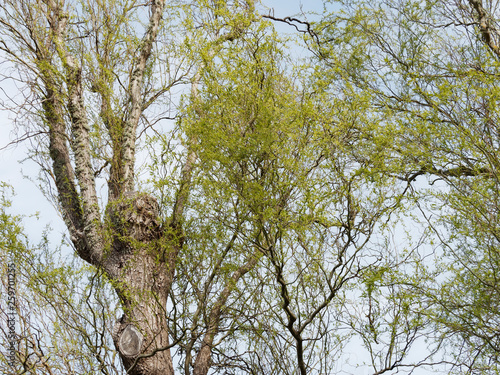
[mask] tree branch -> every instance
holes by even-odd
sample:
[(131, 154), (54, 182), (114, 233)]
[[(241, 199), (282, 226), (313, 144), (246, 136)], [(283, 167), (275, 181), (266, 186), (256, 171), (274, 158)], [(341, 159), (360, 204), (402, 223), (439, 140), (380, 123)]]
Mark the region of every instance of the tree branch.
[[(306, 21), (303, 21), (293, 17), (289, 17), (279, 18), (269, 14), (267, 15), (262, 15), (262, 18), (264, 18), (279, 22), (285, 23), (289, 25), (294, 27), (299, 33), (307, 34), (312, 37), (317, 44), (320, 45), (319, 37), (312, 27), (310, 23)], [(294, 23), (297, 23), (305, 26), (306, 30), (301, 29)]]
[(492, 170), (486, 167), (473, 168), (462, 166), (457, 167), (448, 169), (439, 169), (432, 166), (423, 166), (420, 170), (410, 174), (408, 174), (404, 177), (398, 176), (397, 178), (404, 181), (412, 182), (418, 177), (422, 175), (434, 175), (442, 177), (467, 177), (486, 176), (495, 174)]
[(48, 5), (52, 14), (52, 18), (49, 22), (51, 25), (57, 52), (64, 66), (66, 76), (65, 78), (68, 91), (68, 108), (72, 125), (71, 147), (75, 156), (75, 170), (80, 189), (80, 196), (83, 213), (84, 234), (92, 264), (96, 265), (101, 262), (104, 242), (102, 238), (102, 227), (97, 196), (96, 192), (94, 175), (91, 164), (91, 157), (89, 132), (90, 128), (88, 122), (83, 99), (82, 76), (80, 63), (69, 53), (64, 41), (67, 25), (67, 17), (54, 1), (48, 1)]
[(262, 255), (260, 255), (256, 252), (248, 257), (245, 263), (234, 272), (231, 277), (226, 283), (225, 287), (218, 298), (210, 313), (208, 326), (208, 330), (205, 334), (200, 351), (198, 353), (195, 361), (193, 375), (206, 375), (210, 367), (211, 355), (213, 341), (219, 329), (220, 321), (222, 313), (222, 309), (225, 305), (229, 296), (235, 288), (238, 281), (256, 265)]
[(484, 7), (481, 0), (468, 0), (470, 4), (476, 13), (477, 21), (483, 40), (495, 55), (500, 58), (500, 49), (496, 42), (499, 38), (499, 32), (491, 22), (492, 17), (488, 13)]
[(139, 51), (134, 61), (132, 72), (129, 83), (129, 96), (130, 110), (127, 118), (124, 124), (122, 144), (120, 161), (123, 163), (122, 175), (120, 176), (121, 194), (134, 190), (134, 175), (135, 153), (136, 130), (142, 111), (144, 99), (142, 95), (142, 90), (147, 61), (151, 55), (153, 44), (159, 32), (159, 28), (166, 2), (165, 0), (152, 0), (151, 5), (151, 14), (148, 28), (142, 39)]

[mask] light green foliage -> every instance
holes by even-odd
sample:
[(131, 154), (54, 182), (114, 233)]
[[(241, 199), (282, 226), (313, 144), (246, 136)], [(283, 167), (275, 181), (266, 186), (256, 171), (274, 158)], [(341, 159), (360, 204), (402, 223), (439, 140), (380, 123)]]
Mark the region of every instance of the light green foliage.
[[(11, 199), (10, 186), (2, 185), (2, 198), (0, 212), (0, 257), (2, 261), (1, 312), (3, 321), (8, 313), (7, 294), (9, 288), (7, 265), (13, 264), (15, 271), (15, 283), (9, 286), (14, 288), (16, 300), (15, 309), (15, 366), (9, 366), (8, 359), (5, 355), (0, 356), (0, 372), (7, 374), (42, 374), (95, 373), (116, 374), (121, 373), (120, 365), (116, 360), (110, 337), (111, 325), (116, 316), (117, 303), (111, 296), (110, 291), (103, 276), (71, 256), (63, 255), (64, 243), (56, 247), (48, 241), (48, 229), (39, 244), (30, 243), (25, 235), (21, 217), (10, 214)], [(3, 355), (11, 341), (6, 337), (10, 332), (6, 328), (2, 328), (1, 339)]]
[[(359, 88), (371, 92), (372, 98), (370, 111), (384, 118), (382, 123), (390, 130), (389, 155), (400, 165), (391, 172), (403, 179), (412, 180), (426, 174), (431, 184), (426, 186), (422, 176), (416, 180), (414, 193), (424, 224), (429, 226), (440, 244), (438, 264), (427, 265), (423, 263), (417, 270), (427, 268), (437, 279), (414, 278), (410, 272), (401, 279), (412, 302), (415, 291), (424, 302), (422, 312), (434, 322), (437, 335), (430, 333), (429, 338), (442, 344), (444, 358), (456, 364), (451, 371), (479, 374), (498, 372), (498, 310), (496, 306), (498, 291), (498, 146), (498, 78), (499, 59), (494, 45), (488, 43), (487, 32), (491, 32), (494, 43), (498, 43), (497, 19), (499, 11), (495, 4), (487, 1), (403, 1), (341, 2), (342, 10), (327, 16), (316, 28), (322, 31), (318, 53), (323, 53), (325, 68), (334, 77), (340, 71)], [(339, 51), (356, 51), (362, 64), (359, 71), (353, 71), (350, 59), (338, 61)], [(486, 9), (488, 21), (479, 21), (478, 4)]]
[[(33, 121), (26, 128), (53, 137), (39, 139), (33, 156), (45, 177), (56, 177), (65, 219), (84, 259), (93, 261), (93, 246), (106, 252), (101, 260), (122, 299), (133, 306), (125, 313), (140, 312), (144, 296), (163, 296), (159, 308), (146, 312), (167, 315), (157, 322), (162, 346), (169, 341), (178, 371), (191, 374), (203, 349), (209, 348), (210, 373), (295, 374), (326, 374), (367, 369), (378, 374), (452, 361), (454, 372), (491, 373), (498, 370), (499, 185), (498, 56), (486, 39), (470, 2), (394, 0), (336, 2), (317, 23), (310, 24), (284, 19), (310, 31), (292, 41), (310, 50), (303, 59), (295, 59), (293, 49), (253, 1), (168, 1), (150, 53), (140, 49), (147, 44), (149, 7), (134, 1), (94, 1), (66, 3), (70, 26), (67, 35), (57, 35), (57, 28), (47, 26), (46, 3), (28, 8), (29, 0), (0, 7), (5, 21), (7, 8), (20, 17), (11, 21), (33, 37), (27, 42), (2, 23), (0, 30), (12, 43), (1, 50), (28, 72), (19, 77), (34, 88)], [(117, 304), (102, 273), (61, 255), (46, 239), (34, 246), (23, 236), (22, 219), (8, 214), (9, 199), (3, 197), (0, 228), (3, 259), (13, 258), (18, 270), (20, 361), (29, 373), (123, 373), (110, 339)], [(70, 78), (66, 53), (75, 55), (81, 65), (83, 110), (67, 112), (68, 99), (77, 86)], [(337, 359), (354, 343), (363, 347), (364, 360), (354, 364)], [(427, 339), (429, 352), (415, 359), (412, 352)], [(156, 367), (152, 353), (135, 369)], [(404, 238), (403, 229), (421, 223), (421, 235), (410, 227), (411, 238)], [(94, 177), (104, 194), (92, 196)], [(137, 320), (145, 327), (152, 319), (146, 315)], [(88, 128), (71, 118), (88, 118)], [(52, 8), (61, 24), (67, 16)], [(15, 61), (27, 50), (31, 60)], [(139, 67), (140, 53), (146, 60), (143, 73)], [(150, 254), (154, 261), (135, 267)], [(84, 157), (88, 131), (89, 161)], [(135, 171), (127, 172), (136, 157)], [(125, 290), (132, 281), (136, 289)]]
[(298, 339), (305, 347), (301, 355), (313, 372), (334, 373), (335, 358), (350, 333), (342, 333), (347, 326), (340, 318), (347, 307), (346, 296), (355, 295), (362, 273), (375, 264), (385, 264), (385, 250), (375, 245), (378, 240), (374, 235), (400, 206), (406, 186), (387, 174), (386, 158), (390, 142), (388, 133), (368, 111), (371, 95), (342, 80), (326, 81), (321, 72), (303, 65), (295, 70), (283, 44), (271, 27), (264, 24), (251, 27), (241, 39), (217, 46), (217, 56), (206, 51), (196, 93), (187, 104), (185, 117), (181, 118), (179, 127), (183, 133), (182, 142), (197, 154), (196, 173), (192, 187), (186, 230), (186, 244), (179, 270), (177, 292), (185, 327), (197, 325), (199, 317), (191, 313), (192, 305), (186, 303), (186, 295), (202, 308), (215, 302), (217, 294), (234, 271), (251, 255), (260, 260), (225, 306), (223, 331), (228, 336), (215, 350), (223, 356), (230, 356), (275, 374), (296, 372)]

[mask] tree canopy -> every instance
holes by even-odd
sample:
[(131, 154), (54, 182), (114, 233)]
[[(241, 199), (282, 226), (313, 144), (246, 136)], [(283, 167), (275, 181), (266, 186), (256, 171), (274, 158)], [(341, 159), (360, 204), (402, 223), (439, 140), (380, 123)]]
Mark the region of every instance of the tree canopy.
[[(412, 0), (328, 1), (314, 14), (278, 15), (258, 1), (13, 0), (0, 4), (0, 43), (4, 109), (14, 112), (19, 142), (26, 139), (33, 145), (26, 162), (37, 167), (40, 189), (57, 207), (68, 231), (60, 247), (46, 239), (27, 239), (20, 216), (9, 206), (15, 198), (3, 184), (0, 236), (3, 275), (15, 264), (16, 334), (3, 327), (4, 347), (15, 346), (15, 362), (7, 355), (0, 358), (3, 373), (56, 374), (89, 373), (120, 374), (247, 374), (428, 373), (489, 374), (499, 372), (499, 218), (499, 126), (497, 120), (500, 28), (496, 3), (483, 0), (416, 1)], [(7, 320), (12, 276), (3, 279), (0, 311)]]

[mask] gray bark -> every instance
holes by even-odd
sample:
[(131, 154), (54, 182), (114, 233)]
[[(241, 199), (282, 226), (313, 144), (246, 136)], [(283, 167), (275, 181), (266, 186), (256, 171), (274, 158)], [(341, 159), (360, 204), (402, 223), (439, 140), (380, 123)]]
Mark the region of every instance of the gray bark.
[(160, 24), (165, 6), (165, 0), (152, 0), (151, 5), (151, 14), (148, 28), (142, 40), (141, 46), (138, 55), (135, 59), (132, 74), (130, 78), (129, 87), (130, 105), (128, 118), (124, 124), (122, 146), (120, 158), (123, 164), (121, 180), (123, 181), (123, 193), (134, 190), (135, 143), (136, 141), (136, 130), (141, 115), (144, 102), (142, 90), (146, 65), (151, 55), (152, 47), (155, 40), (158, 34)]
[[(174, 277), (175, 261), (180, 245), (170, 235), (171, 231), (162, 227), (158, 215), (158, 205), (155, 199), (145, 194), (130, 193), (125, 197), (110, 204), (107, 213), (109, 219), (110, 231), (114, 236), (111, 248), (103, 263), (103, 267), (110, 277), (121, 299), (125, 314), (115, 328), (114, 341), (124, 364), (131, 374), (173, 374), (173, 368), (169, 345), (169, 333), (167, 315), (165, 310), (168, 294)], [(131, 324), (138, 330), (143, 338), (141, 347), (137, 355), (131, 356), (127, 350), (120, 346), (122, 335)]]

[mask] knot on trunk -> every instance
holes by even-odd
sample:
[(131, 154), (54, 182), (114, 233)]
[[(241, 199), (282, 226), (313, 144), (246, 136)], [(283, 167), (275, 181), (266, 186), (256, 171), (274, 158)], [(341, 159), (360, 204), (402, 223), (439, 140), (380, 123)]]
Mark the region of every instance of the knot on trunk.
[(115, 232), (124, 237), (141, 242), (154, 240), (159, 237), (160, 231), (159, 206), (155, 198), (145, 193), (129, 193), (112, 202), (108, 206), (108, 213), (111, 224)]
[(121, 332), (119, 336), (118, 343), (118, 347), (120, 351), (124, 356), (129, 357), (136, 357), (141, 351), (143, 340), (143, 336), (139, 330), (132, 324), (128, 324)]
[[(112, 336), (115, 346), (118, 350), (121, 357), (126, 368), (130, 369), (136, 357), (141, 354), (144, 338), (139, 329), (129, 321), (124, 314), (115, 324), (113, 329)], [(136, 373), (134, 370), (130, 373)]]

